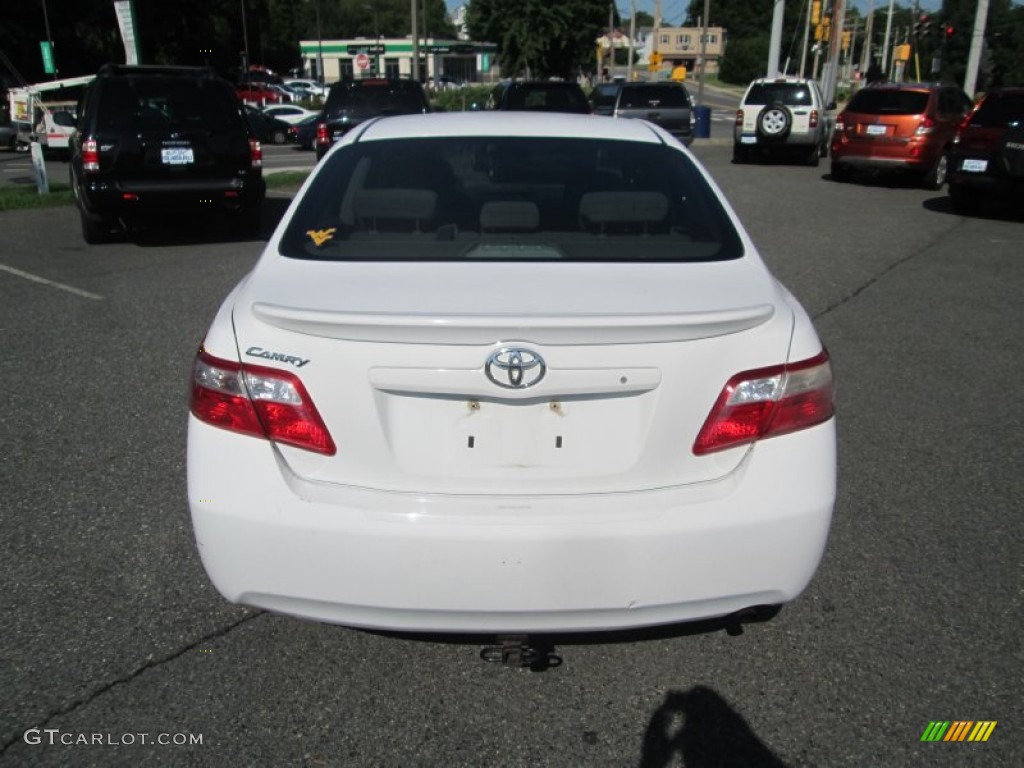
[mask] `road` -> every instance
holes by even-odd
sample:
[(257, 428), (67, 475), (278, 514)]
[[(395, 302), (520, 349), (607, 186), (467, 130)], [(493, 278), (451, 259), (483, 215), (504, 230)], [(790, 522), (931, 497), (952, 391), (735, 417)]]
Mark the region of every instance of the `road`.
[[(476, 639), (398, 636), (319, 625), (227, 605), (212, 589), (198, 560), (185, 497), (184, 454), (189, 372), (195, 350), (220, 300), (253, 263), (264, 242), (187, 233), (90, 248), (82, 244), (73, 208), (0, 213), (0, 311), (3, 333), (0, 496), (0, 766), (644, 766), (1021, 766), (1024, 762), (1021, 533), (1022, 419), (1013, 393), (1021, 378), (1021, 217), (958, 218), (944, 196), (891, 180), (841, 185), (828, 180), (826, 167), (730, 164), (730, 147), (698, 144), (694, 149), (731, 200), (769, 264), (811, 312), (834, 361), (838, 383), (840, 491), (826, 558), (807, 591), (772, 620), (732, 635), (714, 623), (619, 635), (551, 638), (565, 664), (541, 673), (482, 663)], [(997, 720), (988, 743), (921, 743), (921, 734), (933, 720)], [(268, 229), (288, 200), (280, 195), (267, 202)], [(169, 740), (201, 738), (202, 744), (157, 745), (161, 733)]]

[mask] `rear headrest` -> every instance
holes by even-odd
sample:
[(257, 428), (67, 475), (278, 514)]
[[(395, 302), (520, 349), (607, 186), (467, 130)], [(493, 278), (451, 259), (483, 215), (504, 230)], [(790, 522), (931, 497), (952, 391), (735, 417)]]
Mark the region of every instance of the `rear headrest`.
[(662, 192), (650, 191), (611, 191), (609, 192), (592, 192), (584, 194), (581, 199), (579, 212), (581, 219), (593, 225), (626, 224), (650, 224), (662, 221), (667, 215), (669, 208), (668, 198)]
[(437, 193), (431, 190), (417, 189), (389, 188), (391, 189), (364, 189), (355, 196), (353, 202), (353, 212), (357, 218), (379, 220), (388, 220), (425, 221), (434, 217), (437, 209)]
[(513, 232), (534, 231), (539, 227), (540, 218), (539, 209), (535, 203), (527, 201), (493, 201), (485, 203), (481, 208), (480, 219), (480, 232)]

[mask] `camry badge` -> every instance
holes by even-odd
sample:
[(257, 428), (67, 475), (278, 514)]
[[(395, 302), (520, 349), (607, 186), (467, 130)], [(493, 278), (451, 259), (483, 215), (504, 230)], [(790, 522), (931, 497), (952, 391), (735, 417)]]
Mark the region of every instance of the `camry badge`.
[(546, 372), (546, 365), (540, 355), (530, 350), (521, 348), (503, 348), (490, 355), (483, 370), (489, 380), (500, 387), (510, 389), (523, 389), (534, 386), (542, 380)]

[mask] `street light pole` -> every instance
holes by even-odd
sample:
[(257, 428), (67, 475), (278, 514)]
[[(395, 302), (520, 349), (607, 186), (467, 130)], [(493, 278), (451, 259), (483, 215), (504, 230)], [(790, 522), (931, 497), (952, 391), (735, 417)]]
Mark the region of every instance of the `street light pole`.
[(318, 43), (317, 62), (317, 71), (318, 81), (322, 86), (325, 81), (323, 67), (322, 40), (322, 34), (320, 10), (320, 0), (315, 0), (315, 7)]
[(52, 75), (55, 82), (58, 78), (56, 59), (48, 17), (47, 3), (46, 0), (42, 0), (42, 6), (44, 18), (44, 24), (47, 41), (49, 45), (51, 55), (53, 59), (53, 71)]

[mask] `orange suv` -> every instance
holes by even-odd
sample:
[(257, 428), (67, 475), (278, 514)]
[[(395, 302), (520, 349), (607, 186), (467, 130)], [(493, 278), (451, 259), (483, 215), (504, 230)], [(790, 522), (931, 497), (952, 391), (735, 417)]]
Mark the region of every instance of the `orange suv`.
[(973, 105), (965, 93), (954, 85), (931, 83), (886, 83), (866, 87), (856, 92), (837, 120), (831, 143), (831, 176), (837, 182), (848, 181), (856, 170), (886, 171), (897, 170), (916, 174), (925, 188), (938, 190), (946, 180), (948, 161), (947, 155), (957, 128)]

